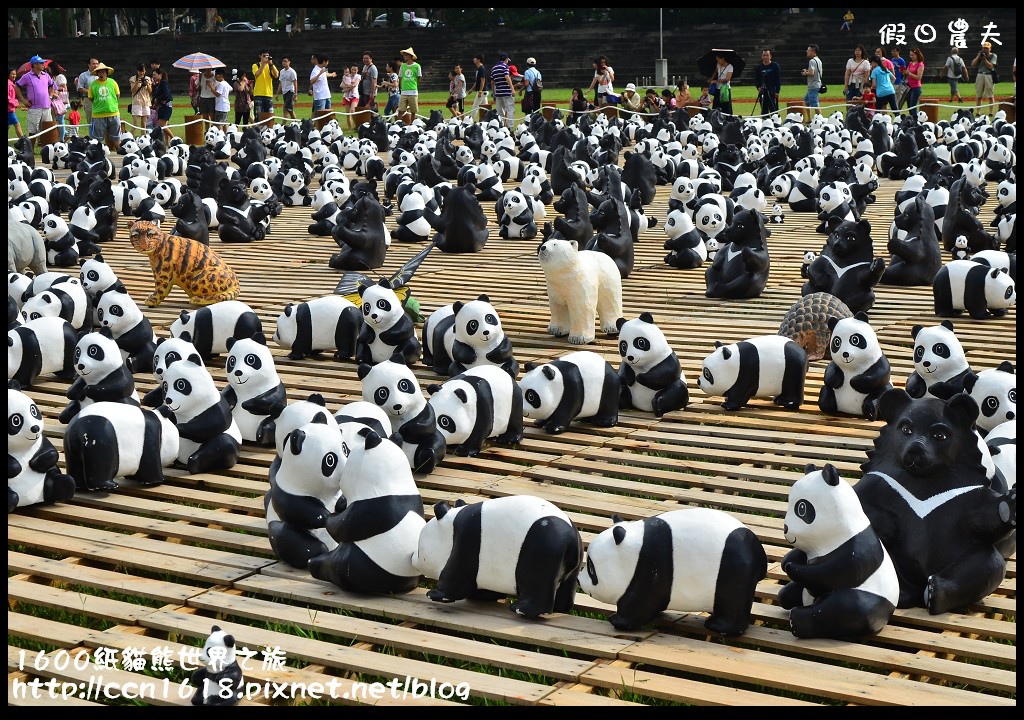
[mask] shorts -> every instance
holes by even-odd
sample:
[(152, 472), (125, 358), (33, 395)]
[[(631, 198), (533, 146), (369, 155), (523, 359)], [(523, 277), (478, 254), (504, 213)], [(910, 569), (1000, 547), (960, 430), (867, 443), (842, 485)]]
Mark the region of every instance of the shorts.
[(446, 108), (450, 109), (457, 108), (457, 111), (460, 113), (464, 112), (464, 99), (450, 96), (446, 102)]
[(254, 111), (257, 113), (273, 113), (274, 111), (273, 96), (253, 96), (254, 104)]
[(110, 117), (93, 118), (90, 127), (90, 137), (97, 140), (101, 140), (108, 139), (115, 140), (120, 137), (121, 127), (121, 123), (119, 115)]
[(603, 92), (595, 91), (595, 105), (603, 104), (606, 100), (608, 94), (607, 92)]
[(216, 98), (209, 98), (199, 97), (199, 114), (213, 116), (216, 111)]
[(8, 127), (12, 126), (19, 125), (20, 121), (15, 111), (9, 111), (8, 116)]
[(227, 124), (229, 117), (229, 111), (216, 111), (213, 116), (213, 122), (220, 124)]
[(987, 73), (978, 73), (976, 77), (976, 97), (992, 97), (994, 94), (994, 89), (992, 75)]
[(950, 89), (950, 94), (955, 95), (959, 94), (958, 84), (959, 82), (959, 78), (949, 78), (948, 81)]
[(295, 91), (288, 91), (283, 94), (283, 103), (285, 112), (294, 112), (294, 107)]
[(325, 110), (331, 108), (331, 98), (324, 98), (322, 99), (314, 99), (312, 108), (314, 113), (320, 110)]
[(809, 86), (804, 97), (804, 104), (808, 107), (820, 107), (819, 98), (819, 87), (810, 88)]
[(162, 120), (170, 120), (173, 112), (173, 106), (169, 104), (157, 108), (157, 119)]
[(418, 95), (401, 95), (399, 100), (398, 111), (399, 115), (403, 115), (408, 112), (415, 117), (418, 113)]
[(360, 93), (358, 100), (358, 104), (363, 107), (372, 106), (376, 105), (375, 97), (368, 94), (364, 94)]

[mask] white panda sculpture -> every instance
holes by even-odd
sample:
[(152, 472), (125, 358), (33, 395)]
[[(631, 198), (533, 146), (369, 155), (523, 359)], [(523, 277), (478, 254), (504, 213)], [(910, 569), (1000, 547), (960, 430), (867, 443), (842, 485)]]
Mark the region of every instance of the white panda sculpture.
[(393, 359), (374, 365), (363, 363), (358, 366), (357, 373), (362, 382), (362, 396), (364, 401), (373, 403), (383, 409), (390, 417), (392, 434), (390, 440), (402, 449), (413, 472), (420, 473), (430, 473), (444, 457), (447, 451), (445, 435), (438, 429), (435, 412), (422, 393), (416, 376), (404, 362), (402, 357), (397, 355)]
[(913, 325), (911, 335), (914, 341), (914, 350), (913, 357), (915, 370), (907, 379), (905, 387), (908, 394), (915, 398), (923, 398), (927, 392), (945, 399), (963, 390), (966, 377), (971, 370), (963, 347), (954, 332), (954, 325), (950, 320), (944, 320), (940, 325), (932, 326)]
[(112, 267), (104, 261), (102, 254), (97, 254), (93, 257), (81, 260), (80, 278), (83, 288), (92, 301), (93, 307), (96, 308), (103, 293), (114, 288), (120, 289), (124, 287)]
[(78, 265), (80, 253), (77, 238), (71, 233), (67, 222), (58, 214), (51, 213), (45, 216), (42, 221), (42, 232), (47, 252), (47, 264), (56, 267), (72, 267)]
[(658, 418), (668, 412), (684, 408), (689, 402), (689, 393), (679, 359), (649, 312), (642, 312), (637, 319), (626, 321), (623, 317), (618, 321), (619, 335), (619, 353), (622, 359), (618, 374), (621, 385), (620, 408), (633, 408), (647, 412), (653, 412)]
[(289, 303), (278, 317), (273, 339), (278, 345), (291, 351), (288, 355), (288, 359), (301, 359), (328, 350), (334, 350), (334, 359), (339, 360), (351, 359), (355, 355), (356, 342), (362, 326), (361, 310), (343, 296), (332, 294), (296, 304)]
[(977, 373), (970, 372), (964, 380), (964, 390), (974, 399), (980, 410), (975, 427), (985, 435), (997, 426), (1009, 421), (1015, 420), (1016, 408), (1016, 380), (1014, 366), (1010, 361), (1003, 361), (998, 367), (981, 371)]
[(339, 477), (346, 463), (340, 432), (336, 423), (327, 420), (327, 411), (315, 415), (314, 420), (300, 427), (289, 431), (282, 441), (281, 451), (271, 467), (269, 474), (270, 487), (264, 501), (269, 540), (276, 557), (298, 569), (306, 569), (310, 560), (334, 549), (338, 545), (326, 530), (327, 519), (345, 507)]
[(363, 323), (357, 340), (355, 358), (356, 362), (374, 364), (389, 360), (396, 354), (401, 355), (407, 365), (415, 363), (421, 356), (421, 346), (415, 334), (415, 327), (387, 278), (381, 278), (377, 284), (359, 286)]
[(827, 463), (822, 470), (807, 465), (804, 476), (791, 486), (784, 528), (785, 539), (795, 547), (782, 558), (781, 567), (792, 580), (779, 591), (779, 603), (790, 612), (791, 630), (796, 637), (805, 638), (823, 637), (841, 639), (878, 633), (890, 621), (899, 599), (899, 583), (893, 562), (867, 517), (853, 488), (841, 478), (833, 465)]
[(574, 419), (599, 427), (613, 427), (618, 421), (619, 398), (621, 390), (618, 373), (600, 354), (589, 351), (576, 351), (543, 364), (528, 363), (525, 368), (527, 372), (519, 382), (523, 398), (523, 410), (525, 417), (534, 420), (536, 425), (551, 434), (558, 434), (566, 431)]
[(57, 283), (44, 290), (26, 299), (22, 307), (22, 314), (24, 321), (41, 317), (61, 317), (70, 322), (79, 334), (84, 334), (92, 331), (94, 327), (93, 307), (78, 278), (71, 278)]
[(579, 532), (567, 515), (549, 501), (534, 496), (514, 495), (468, 504), (458, 500), (452, 508), (445, 501), (434, 505), (434, 517), (422, 528), (412, 562), (419, 572), (438, 583), (426, 594), (431, 600), (446, 603), (467, 599), (496, 599), (513, 596), (517, 599), (509, 608), (526, 617), (536, 617), (554, 612), (569, 613), (574, 607), (577, 577), (583, 563), (583, 545)]
[(81, 410), (96, 402), (124, 403), (139, 406), (140, 402), (131, 371), (125, 364), (120, 351), (109, 330), (105, 327), (98, 332), (88, 333), (78, 341), (75, 351), (75, 369), (78, 376), (65, 392), (70, 401), (58, 418), (61, 423), (66, 424)]
[(157, 381), (156, 387), (145, 394), (142, 400), (142, 404), (147, 407), (156, 408), (164, 403), (162, 380), (164, 372), (169, 365), (183, 358), (193, 355), (202, 363), (197, 350), (191, 342), (178, 338), (161, 338), (157, 340), (153, 358), (153, 367), (152, 371)]
[(385, 441), (368, 427), (358, 432), (359, 441), (351, 448), (339, 482), (346, 502), (344, 509), (327, 520), (326, 529), (338, 545), (331, 551), (310, 560), (308, 568), (314, 578), (328, 581), (348, 592), (365, 593), (400, 593), (412, 591), (419, 583), (421, 576), (412, 562), (424, 524), (423, 504), (404, 453), (393, 443)]
[(96, 324), (103, 328), (109, 329), (120, 350), (128, 368), (134, 373), (151, 372), (153, 368), (153, 359), (156, 349), (156, 338), (150, 321), (127, 291), (118, 289), (111, 289), (101, 294), (96, 305), (95, 314)]
[(942, 266), (932, 282), (935, 314), (941, 317), (957, 316), (966, 310), (971, 318), (980, 320), (995, 316), (1002, 316), (1016, 303), (1015, 282), (1006, 272), (969, 260), (953, 260)]
[(827, 324), (832, 333), (830, 340), (831, 361), (826, 369), (818, 401), (819, 410), (827, 414), (843, 413), (875, 419), (877, 401), (881, 394), (892, 387), (890, 380), (891, 367), (865, 312), (861, 311), (851, 318), (828, 317)]
[(506, 239), (512, 238), (519, 239), (531, 239), (537, 237), (538, 231), (532, 202), (525, 197), (519, 190), (514, 189), (505, 191), (501, 198), (497, 201), (495, 209), (499, 228), (499, 237)]
[(599, 316), (601, 331), (612, 335), (617, 332), (616, 321), (622, 314), (622, 292), (621, 277), (613, 259), (603, 252), (579, 249), (577, 242), (547, 236), (538, 249), (538, 259), (545, 276), (551, 320), (547, 332), (556, 337), (568, 336), (569, 344), (588, 344), (595, 340), (594, 322)]
[(180, 435), (178, 461), (186, 466), (191, 474), (231, 468), (237, 462), (242, 438), (229, 406), (218, 390), (212, 377), (197, 355), (191, 355), (167, 366), (163, 374), (164, 412), (169, 410)]
[(44, 435), (45, 421), (38, 407), (30, 397), (15, 387), (8, 387), (8, 513), (13, 512), (17, 508), (42, 503), (49, 503), (71, 499), (76, 491), (74, 479), (61, 473), (58, 467), (59, 453), (51, 441)]
[(228, 384), (220, 393), (227, 402), (244, 441), (257, 442), (261, 424), (277, 416), (287, 404), (286, 389), (277, 372), (273, 357), (262, 334), (255, 334), (252, 338), (239, 340), (228, 339), (229, 350), (225, 365), (225, 373)]
[(480, 453), (486, 440), (493, 439), (498, 442), (516, 444), (523, 439), (523, 393), (517, 382), (498, 366), (482, 365), (452, 377), (442, 385), (432, 384), (426, 387), (431, 396), (428, 401), (436, 416), (438, 429), (444, 437), (448, 448), (454, 447), (455, 454), (461, 456), (474, 456)]
[(628, 522), (613, 515), (613, 525), (593, 538), (588, 547), (585, 569), (579, 575), (580, 588), (598, 601), (615, 605), (616, 612), (607, 618), (617, 630), (635, 630), (653, 620), (663, 611), (710, 612), (704, 628), (721, 635), (733, 636), (742, 634), (748, 628), (756, 584), (767, 575), (767, 558), (763, 546), (752, 531), (726, 512), (708, 508), (687, 508)]
[(245, 684), (242, 670), (236, 658), (235, 638), (215, 625), (211, 629), (211, 633), (205, 642), (199, 657), (204, 666), (197, 669), (191, 674), (189, 681), (196, 689), (190, 703), (195, 706), (214, 706), (227, 707), (236, 705), (242, 697), (242, 691)]
[(31, 387), (41, 375), (53, 375), (62, 381), (70, 381), (75, 377), (74, 356), (78, 336), (71, 324), (61, 317), (42, 317), (24, 323), (8, 330), (8, 380), (14, 380), (23, 388)]
[(432, 369), (436, 375), (448, 376), (451, 365), (452, 352), (455, 336), (454, 332), (455, 320), (455, 314), (454, 303), (439, 308), (428, 315), (424, 322), (422, 330), (422, 358), (423, 364)]
[(754, 397), (769, 397), (776, 404), (791, 410), (797, 410), (803, 401), (808, 361), (806, 351), (797, 343), (785, 336), (772, 335), (755, 337), (728, 345), (716, 341), (716, 350), (704, 359), (701, 376), (697, 380), (698, 387), (707, 394), (724, 396), (723, 409), (738, 410)]
[(142, 485), (157, 485), (164, 481), (163, 469), (173, 464), (178, 454), (180, 438), (176, 427), (164, 413), (123, 403), (97, 402), (83, 409), (69, 422), (64, 439), (67, 473), (73, 477), (79, 490), (88, 491), (106, 491), (118, 488), (115, 478), (127, 477)]
[(664, 244), (664, 248), (670, 252), (664, 257), (664, 262), (671, 267), (682, 269), (691, 269), (699, 267), (708, 259), (706, 243), (707, 236), (696, 228), (685, 208), (681, 208), (670, 211), (665, 221), (664, 231), (668, 237)]
[(250, 338), (255, 334), (263, 332), (261, 321), (256, 313), (245, 303), (235, 300), (216, 302), (193, 311), (182, 310), (178, 318), (170, 326), (170, 336), (192, 342), (203, 361), (209, 362), (214, 355), (228, 351), (227, 338), (241, 339)]
[(452, 361), (447, 374), (453, 376), (472, 368), (487, 365), (497, 365), (514, 379), (518, 376), (519, 366), (514, 356), (511, 340), (503, 329), (497, 311), (490, 302), (487, 295), (482, 294), (475, 300), (467, 303), (457, 302), (453, 304), (454, 320), (451, 354)]
[(337, 429), (338, 423), (328, 409), (324, 397), (318, 393), (312, 393), (306, 399), (293, 402), (281, 408), (277, 415), (260, 424), (256, 443), (264, 447), (275, 447), (277, 459), (283, 454), (285, 439), (291, 431), (314, 422), (327, 425)]

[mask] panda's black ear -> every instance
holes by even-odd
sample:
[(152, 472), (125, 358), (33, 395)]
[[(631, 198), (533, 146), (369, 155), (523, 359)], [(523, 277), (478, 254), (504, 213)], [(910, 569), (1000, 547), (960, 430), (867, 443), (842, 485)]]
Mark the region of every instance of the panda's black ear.
[(963, 381), (963, 385), (965, 392), (970, 393), (972, 392), (978, 379), (978, 375), (971, 370), (968, 370)]
[(869, 317), (867, 313), (863, 311), (858, 311), (854, 316), (854, 318), (860, 321), (865, 323), (869, 323), (870, 321)]
[(455, 502), (454, 507), (459, 508), (457, 507), (462, 507), (467, 505), (466, 501), (462, 499), (457, 499)]
[(812, 463), (808, 463), (804, 469), (804, 475), (810, 474), (817, 471), (816, 466)]
[(542, 374), (549, 380), (554, 380), (556, 376), (555, 373), (554, 368), (549, 365), (544, 365), (542, 368)]
[(912, 339), (916, 339), (917, 336), (923, 328), (923, 325), (915, 324), (911, 330), (911, 335)]
[(198, 353), (192, 353), (185, 359), (188, 361), (198, 366), (203, 367), (203, 361), (201, 357)]
[(647, 323), (654, 324), (653, 315), (649, 312), (642, 312), (639, 316), (640, 320)]
[(426, 390), (428, 394), (433, 395), (441, 389), (441, 385), (436, 383), (431, 383), (426, 386)]
[(524, 371), (528, 372), (540, 366), (535, 362), (530, 361), (524, 364)]
[(625, 521), (623, 517), (617, 514), (612, 514), (611, 519), (614, 525), (615, 524), (620, 523)]
[(623, 325), (627, 322), (625, 318), (621, 317), (616, 320), (616, 325), (617, 329), (621, 331)]
[(464, 404), (468, 404), (469, 400), (467, 394), (463, 388), (458, 388), (454, 391), (454, 395)]
[(488, 295), (484, 294), (482, 294), (478, 296), (477, 300), (480, 301), (486, 302), (490, 303)]
[(235, 344), (236, 340), (234, 337), (229, 337), (225, 340), (225, 344), (228, 351), (230, 351), (234, 344)]
[(834, 331), (836, 326), (840, 320), (840, 318), (835, 316), (828, 317), (826, 322), (828, 327), (830, 331)]
[(364, 447), (367, 449), (373, 449), (383, 442), (380, 436), (370, 428), (367, 427), (360, 430), (358, 434), (364, 437)]
[(284, 317), (291, 317), (293, 310), (293, 302), (286, 305), (283, 311)]
[(188, 322), (190, 315), (188, 310), (182, 310), (179, 315), (179, 319), (184, 323)]
[(109, 287), (107, 291), (110, 292), (117, 292), (125, 294), (129, 294), (127, 289), (121, 280), (117, 280), (114, 284)]
[(954, 327), (953, 322), (947, 319), (942, 321), (941, 325), (947, 329), (952, 332), (954, 331)]
[(318, 393), (312, 393), (307, 397), (307, 401), (314, 404), (324, 407), (326, 407), (326, 402), (322, 394)]
[(311, 423), (322, 424), (327, 425), (327, 420), (325, 412), (318, 412), (308, 421)]
[(305, 439), (305, 433), (300, 429), (295, 429), (288, 433), (285, 440), (292, 454), (297, 455), (301, 454), (301, 450)]
[(972, 428), (980, 412), (978, 405), (970, 395), (961, 392), (953, 395), (946, 403), (946, 410), (958, 423), (961, 427), (968, 428)]
[(373, 366), (367, 363), (360, 363), (357, 368), (357, 374), (360, 380), (364, 379), (369, 373), (372, 369)]
[(443, 501), (439, 501), (439, 502), (435, 504), (433, 509), (435, 518), (439, 520), (443, 519), (450, 509), (451, 509), (447, 502)]
[(394, 352), (388, 361), (399, 364), (404, 365), (406, 364), (404, 355), (400, 352)]
[(266, 336), (261, 332), (257, 332), (252, 335), (251, 339), (259, 344), (266, 346), (267, 345)]
[(613, 537), (616, 544), (617, 545), (621, 544), (624, 540), (626, 536), (626, 532), (625, 528), (620, 525), (615, 525), (612, 530)]
[(1012, 374), (1015, 374), (1014, 368), (1013, 364), (1009, 361), (1002, 361), (996, 369), (1000, 371)]
[(218, 626), (214, 624), (211, 628), (211, 634), (217, 632), (218, 632), (222, 629)]
[(877, 404), (877, 414), (879, 418), (889, 423), (896, 419), (905, 407), (913, 401), (910, 395), (903, 388), (893, 388), (883, 393), (880, 397)]
[(453, 314), (457, 315), (462, 308), (464, 307), (464, 303), (460, 301), (457, 301), (452, 304)]
[(722, 355), (725, 360), (729, 360), (732, 356), (732, 352), (729, 347), (723, 346), (722, 349)]
[(994, 279), (998, 279), (999, 275), (999, 273), (1003, 271), (1002, 270), (998, 268), (994, 268), (991, 272), (989, 276), (990, 277)]
[(715, 341), (715, 343), (714, 344), (716, 349), (721, 347), (725, 344), (721, 341)]
[(833, 487), (838, 487), (840, 483), (840, 477), (835, 466), (830, 463), (826, 463), (822, 471), (822, 476), (827, 484)]
[(385, 277), (381, 277), (377, 284), (381, 287), (388, 289), (393, 289), (391, 283), (389, 279)]

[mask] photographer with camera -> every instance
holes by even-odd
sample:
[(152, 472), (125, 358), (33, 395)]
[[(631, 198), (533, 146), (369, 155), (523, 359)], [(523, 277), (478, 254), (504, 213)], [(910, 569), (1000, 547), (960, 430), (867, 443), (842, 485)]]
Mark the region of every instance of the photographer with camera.
[(254, 109), (259, 120), (259, 113), (273, 113), (274, 109), (273, 99), (274, 93), (274, 81), (278, 79), (280, 74), (269, 51), (261, 50), (258, 63), (252, 64), (252, 72), (255, 79), (255, 84), (253, 90)]
[(997, 55), (992, 52), (992, 43), (987, 41), (982, 43), (981, 48), (971, 63), (972, 68), (976, 68), (976, 107), (980, 107), (981, 103), (987, 98), (991, 104), (995, 105), (994, 92), (995, 77), (994, 77), (997, 60)]
[(781, 85), (781, 69), (778, 63), (773, 60), (773, 55), (771, 49), (764, 49), (761, 54), (762, 63), (754, 69), (754, 81), (759, 93), (757, 100), (761, 103), (762, 113), (766, 115), (777, 112)]

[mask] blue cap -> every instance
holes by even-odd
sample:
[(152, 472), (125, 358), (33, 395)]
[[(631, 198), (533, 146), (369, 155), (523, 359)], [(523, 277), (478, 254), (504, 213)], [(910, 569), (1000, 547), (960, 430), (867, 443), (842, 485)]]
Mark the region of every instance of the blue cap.
[(37, 55), (35, 55), (29, 60), (30, 64), (41, 63), (45, 63), (45, 60), (41, 57)]

